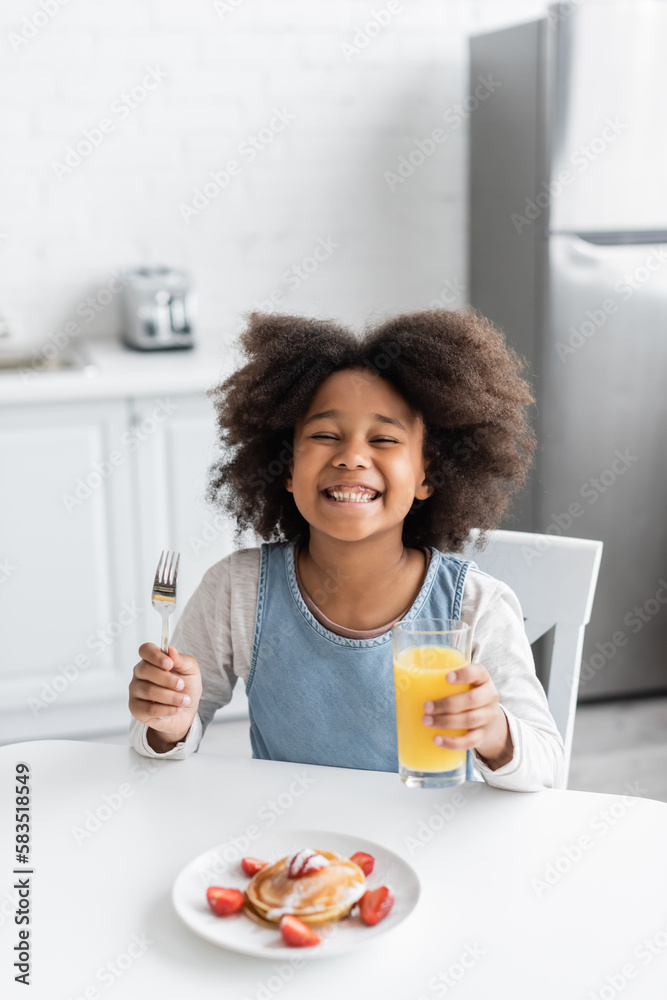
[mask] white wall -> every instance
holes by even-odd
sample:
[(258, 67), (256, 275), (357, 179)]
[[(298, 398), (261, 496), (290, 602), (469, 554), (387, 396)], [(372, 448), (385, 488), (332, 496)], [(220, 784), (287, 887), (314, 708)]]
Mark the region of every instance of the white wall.
[[(4, 139), (1, 162), (3, 206), (0, 218), (0, 308), (15, 336), (40, 343), (71, 320), (85, 297), (105, 287), (115, 269), (129, 264), (162, 262), (188, 268), (197, 281), (201, 332), (226, 339), (236, 337), (245, 311), (260, 306), (275, 289), (284, 292), (280, 310), (329, 317), (358, 326), (395, 311), (425, 308), (446, 287), (461, 289), (449, 308), (466, 302), (466, 127), (449, 128), (441, 116), (467, 96), (467, 35), (541, 16), (546, 3), (536, 0), (391, 0), (399, 9), (365, 48), (344, 52), (375, 11), (387, 10), (387, 0), (70, 0), (3, 0), (0, 10), (2, 41), (0, 117)], [(414, 174), (392, 192), (384, 176), (436, 127), (443, 127), (448, 137)], [(241, 170), (201, 213), (186, 223), (178, 206), (192, 204), (193, 192), (234, 157)], [(106, 117), (113, 128), (80, 164), (59, 178), (52, 166)], [(270, 123), (275, 108), (295, 117), (251, 162), (238, 146)], [(338, 244), (296, 290), (282, 276), (309, 255), (320, 239)], [(118, 101), (156, 67), (164, 76), (133, 110), (120, 111)], [(116, 331), (116, 301), (85, 327), (92, 336)]]

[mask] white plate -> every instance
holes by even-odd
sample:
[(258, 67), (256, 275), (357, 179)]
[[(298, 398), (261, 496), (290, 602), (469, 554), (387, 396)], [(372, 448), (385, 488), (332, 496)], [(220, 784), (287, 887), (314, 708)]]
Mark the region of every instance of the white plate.
[[(395, 892), (395, 902), (388, 916), (374, 926), (365, 926), (355, 910), (353, 915), (333, 924), (315, 929), (322, 938), (321, 944), (310, 947), (295, 948), (284, 945), (279, 929), (264, 928), (253, 921), (241, 911), (226, 917), (218, 917), (211, 911), (206, 898), (206, 890), (211, 884), (244, 890), (250, 881), (240, 866), (240, 858), (220, 867), (222, 849), (229, 846), (229, 842), (217, 845), (191, 861), (177, 876), (172, 891), (172, 900), (177, 913), (192, 931), (214, 944), (245, 954), (267, 958), (305, 958), (338, 955), (366, 944), (400, 924), (413, 910), (419, 898), (420, 884), (414, 869), (394, 852), (375, 842), (341, 833), (318, 830), (285, 830), (262, 837), (261, 846), (257, 845), (257, 856), (271, 863), (304, 847), (334, 851), (348, 858), (358, 850), (372, 854), (375, 859), (374, 871), (366, 878), (370, 890), (386, 884)], [(255, 853), (251, 848), (247, 853), (254, 857)]]

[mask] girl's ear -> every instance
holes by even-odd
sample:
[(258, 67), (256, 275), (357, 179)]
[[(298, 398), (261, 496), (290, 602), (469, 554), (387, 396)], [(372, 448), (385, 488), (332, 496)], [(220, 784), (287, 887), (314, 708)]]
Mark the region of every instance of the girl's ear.
[[(424, 478), (415, 495), (416, 499), (424, 500), (431, 496), (435, 489), (434, 485), (427, 483), (427, 480)], [(424, 463), (424, 470), (426, 471), (431, 463), (431, 459), (429, 457)]]
[(434, 487), (432, 484), (428, 484), (425, 479), (419, 488), (416, 493), (416, 499), (422, 500), (426, 499), (430, 497), (434, 491)]

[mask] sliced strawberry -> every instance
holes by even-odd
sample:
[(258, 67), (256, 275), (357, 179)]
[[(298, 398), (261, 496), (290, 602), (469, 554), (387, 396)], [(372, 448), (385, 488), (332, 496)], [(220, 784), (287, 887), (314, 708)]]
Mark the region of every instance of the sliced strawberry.
[(249, 876), (253, 876), (269, 863), (254, 857), (246, 857), (241, 860), (241, 866), (245, 874)]
[(382, 886), (374, 890), (367, 891), (361, 898), (358, 903), (359, 909), (359, 914), (363, 922), (368, 925), (375, 925), (385, 918), (390, 911), (395, 901), (395, 896), (392, 890), (386, 886)]
[(281, 918), (280, 925), (281, 934), (286, 944), (292, 947), (307, 947), (319, 944), (321, 940), (320, 936), (310, 927), (305, 924), (293, 915), (285, 915)]
[(209, 886), (206, 893), (207, 900), (212, 911), (218, 916), (226, 916), (239, 910), (243, 904), (244, 900), (244, 895), (240, 890), (231, 888), (226, 888), (218, 886)]
[(366, 876), (370, 875), (374, 867), (374, 858), (372, 855), (365, 852), (360, 851), (353, 854), (350, 858), (350, 860), (357, 864), (362, 870)]

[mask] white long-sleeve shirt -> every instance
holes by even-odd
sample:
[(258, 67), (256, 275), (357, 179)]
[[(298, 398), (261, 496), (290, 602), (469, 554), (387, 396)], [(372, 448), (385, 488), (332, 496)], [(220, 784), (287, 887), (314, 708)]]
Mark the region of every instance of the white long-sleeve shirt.
[[(460, 618), (471, 626), (472, 661), (484, 664), (499, 694), (499, 704), (506, 715), (513, 746), (512, 760), (493, 771), (474, 751), (475, 766), (487, 784), (508, 790), (533, 791), (560, 786), (564, 772), (564, 744), (549, 710), (543, 687), (536, 675), (531, 648), (526, 635), (519, 601), (509, 586), (471, 565), (466, 573)], [(132, 717), (129, 728), (129, 741), (136, 751), (145, 756), (182, 759), (197, 751), (203, 735), (217, 709), (229, 703), (238, 677), (246, 682), (250, 667), (259, 582), (260, 547), (237, 550), (210, 567), (187, 603), (175, 627), (170, 643), (181, 653), (193, 656), (198, 662), (202, 680), (202, 697), (186, 739), (165, 753), (155, 752), (145, 739), (148, 727)]]

